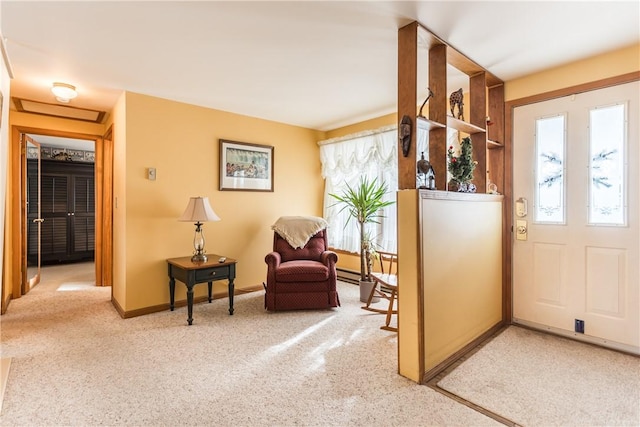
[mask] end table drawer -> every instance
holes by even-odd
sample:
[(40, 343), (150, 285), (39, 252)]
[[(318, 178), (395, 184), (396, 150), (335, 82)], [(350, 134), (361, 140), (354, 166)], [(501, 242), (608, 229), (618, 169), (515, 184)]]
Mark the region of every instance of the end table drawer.
[(229, 278), (229, 268), (225, 266), (226, 267), (214, 267), (206, 269), (198, 270), (195, 272), (195, 276), (196, 282), (210, 281), (215, 280)]

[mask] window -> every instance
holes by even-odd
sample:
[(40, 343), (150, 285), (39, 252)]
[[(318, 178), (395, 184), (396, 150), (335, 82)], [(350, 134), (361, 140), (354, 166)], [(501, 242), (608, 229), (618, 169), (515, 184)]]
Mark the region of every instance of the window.
[(536, 154), (535, 177), (536, 186), (535, 221), (542, 223), (556, 223), (561, 224), (565, 223), (565, 152), (566, 118), (565, 114), (557, 116), (537, 119), (535, 134)]
[[(323, 178), (325, 179), (324, 216), (329, 224), (328, 243), (330, 247), (356, 253), (360, 251), (358, 223), (350, 219), (347, 210), (340, 211), (340, 207), (329, 194), (341, 194), (347, 185), (356, 186), (361, 176), (387, 183), (387, 200), (395, 200), (397, 188), (397, 130), (392, 128), (379, 131), (364, 133), (346, 140), (322, 142), (320, 148)], [(396, 208), (395, 204), (383, 209), (380, 224), (370, 224), (371, 228), (369, 232), (375, 237), (379, 247), (392, 252), (396, 251)]]
[[(323, 176), (325, 180), (324, 203), (324, 217), (329, 224), (328, 243), (330, 247), (356, 253), (360, 251), (358, 224), (353, 219), (347, 222), (349, 215), (347, 210), (340, 212), (340, 206), (330, 194), (341, 194), (347, 185), (356, 186), (361, 176), (387, 183), (387, 200), (396, 200), (398, 177), (398, 167), (397, 128), (393, 126), (377, 130), (319, 142)], [(370, 224), (369, 234), (375, 237), (378, 248), (390, 252), (397, 252), (397, 206), (393, 204), (383, 210), (380, 224)], [(417, 160), (423, 152), (428, 160), (428, 131), (418, 128), (417, 137)], [(457, 140), (457, 131), (451, 130), (449, 137)]]
[(589, 223), (603, 225), (625, 225), (625, 219), (624, 198), (626, 190), (624, 167), (625, 163), (626, 121), (626, 104), (618, 104), (613, 106), (599, 107), (590, 110), (589, 140), (589, 175), (590, 179), (589, 192)]

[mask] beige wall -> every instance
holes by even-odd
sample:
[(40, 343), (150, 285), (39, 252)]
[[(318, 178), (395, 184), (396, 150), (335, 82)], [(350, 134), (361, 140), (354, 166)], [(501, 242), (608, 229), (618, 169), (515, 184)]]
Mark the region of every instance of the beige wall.
[(398, 218), (403, 218), (403, 221), (398, 221), (398, 276), (399, 280), (397, 321), (398, 325), (398, 373), (416, 382), (421, 382), (424, 369), (423, 357), (424, 353), (424, 338), (422, 327), (423, 312), (422, 299), (418, 297), (421, 293), (422, 281), (422, 264), (420, 258), (421, 252), (420, 196), (420, 190), (414, 189), (406, 189), (398, 192), (397, 199), (397, 210)]
[[(169, 301), (166, 258), (190, 255), (193, 249), (194, 224), (177, 221), (191, 196), (207, 196), (222, 221), (206, 223), (204, 227), (207, 253), (224, 255), (238, 260), (236, 288), (259, 286), (266, 278), (265, 256), (272, 248), (272, 224), (281, 215), (321, 215), (323, 182), (320, 173), (319, 150), (316, 142), (325, 136), (321, 133), (307, 129), (133, 93), (127, 93), (114, 111), (115, 149), (115, 177), (114, 196), (117, 200), (114, 218), (114, 257), (114, 298), (125, 312), (165, 304)], [(219, 138), (274, 146), (274, 192), (219, 191)], [(157, 168), (157, 181), (146, 179), (146, 171), (150, 166)], [(186, 299), (185, 286), (176, 286), (176, 300)], [(226, 282), (216, 283), (215, 291), (226, 290)], [(196, 287), (196, 296), (205, 294), (206, 286)]]
[[(5, 253), (3, 242), (5, 235), (5, 229), (11, 228), (5, 226), (5, 219), (9, 221), (11, 216), (5, 216), (5, 194), (6, 194), (9, 170), (8, 146), (9, 142), (9, 128), (8, 124), (9, 118), (10, 88), (9, 65), (5, 63), (3, 55), (0, 53), (0, 93), (3, 98), (0, 105), (0, 210), (0, 243), (0, 279), (3, 283), (2, 302), (6, 301), (11, 291), (11, 286), (5, 285), (9, 283), (8, 276), (8, 271), (2, 268)], [(7, 238), (12, 237), (7, 232)], [(0, 43), (4, 43), (1, 39)]]
[(548, 92), (555, 90), (591, 82), (640, 70), (640, 44), (621, 49), (583, 60), (529, 75), (521, 78), (505, 82), (505, 100), (508, 101)]
[(397, 124), (396, 119), (398, 113), (392, 113), (376, 118), (331, 130), (326, 132), (325, 139), (329, 139), (354, 134), (359, 132), (373, 130), (392, 125)]
[(484, 195), (470, 195), (451, 192), (424, 192), (421, 199), (422, 271), (423, 294), (424, 368), (429, 371), (490, 329), (502, 321), (502, 196)]
[[(113, 212), (113, 236), (112, 297), (122, 310), (126, 305), (126, 293), (127, 289), (126, 274), (127, 263), (126, 258), (126, 205), (126, 199), (122, 196), (125, 192), (127, 175), (126, 170), (127, 161), (126, 156), (126, 96), (124, 92), (119, 98), (111, 114), (113, 137), (113, 163), (114, 167), (113, 176), (113, 193), (114, 197)], [(119, 195), (116, 203), (114, 199)]]

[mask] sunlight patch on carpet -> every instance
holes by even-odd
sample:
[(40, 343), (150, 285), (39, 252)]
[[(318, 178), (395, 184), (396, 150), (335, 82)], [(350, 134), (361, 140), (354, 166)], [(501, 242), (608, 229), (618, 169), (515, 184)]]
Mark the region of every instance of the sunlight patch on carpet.
[(60, 285), (57, 289), (57, 291), (82, 291), (96, 289), (95, 282), (85, 281), (87, 282), (67, 282)]
[(284, 342), (280, 344), (271, 347), (265, 351), (266, 354), (273, 355), (277, 354), (290, 348), (297, 344), (305, 338), (309, 336), (323, 327), (335, 319), (337, 317), (332, 316), (306, 329), (295, 336)]

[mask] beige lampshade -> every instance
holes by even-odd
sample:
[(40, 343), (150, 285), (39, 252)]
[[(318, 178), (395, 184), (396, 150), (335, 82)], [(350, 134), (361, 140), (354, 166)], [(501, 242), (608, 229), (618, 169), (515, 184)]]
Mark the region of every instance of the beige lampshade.
[(219, 221), (220, 219), (213, 210), (209, 202), (208, 197), (191, 197), (187, 206), (182, 216), (178, 219), (179, 221), (196, 222)]

